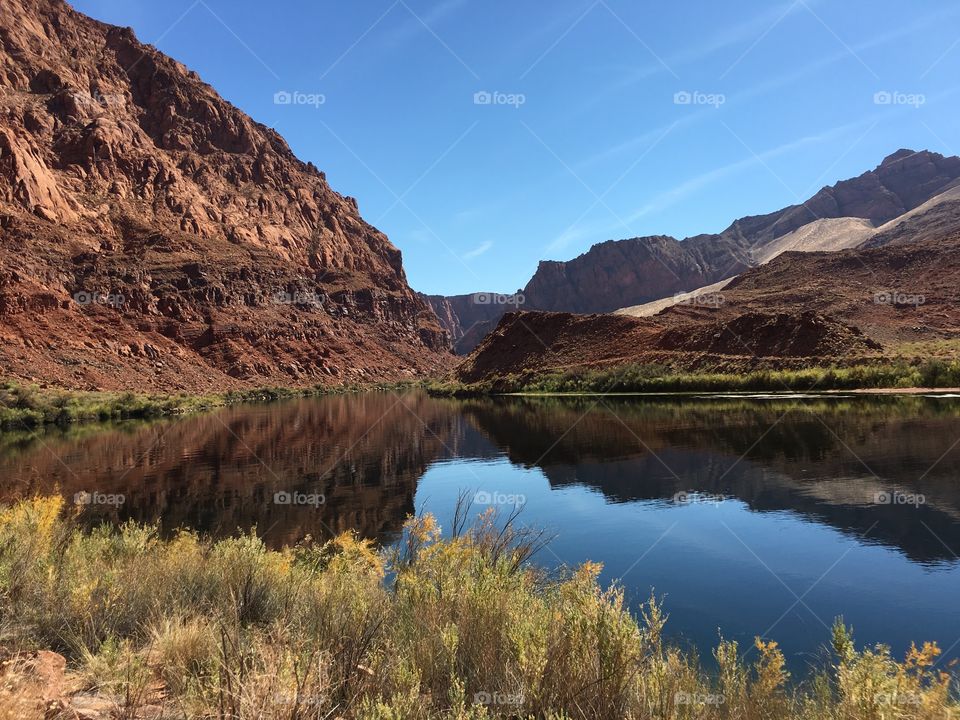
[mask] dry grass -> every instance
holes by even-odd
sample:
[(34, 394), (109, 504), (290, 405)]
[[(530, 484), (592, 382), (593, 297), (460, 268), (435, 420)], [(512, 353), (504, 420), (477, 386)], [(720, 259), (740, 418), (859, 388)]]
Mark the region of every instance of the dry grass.
[(946, 361), (953, 360), (960, 356), (960, 339), (936, 339), (903, 343), (894, 348), (893, 355), (904, 359), (923, 358), (933, 358)]
[(295, 720), (329, 718), (414, 719), (503, 717), (770, 720), (928, 720), (959, 717), (948, 692), (949, 676), (934, 669), (936, 646), (924, 645), (898, 663), (883, 647), (858, 650), (841, 622), (834, 629), (834, 661), (808, 682), (791, 684), (777, 644), (757, 641), (755, 661), (746, 665), (735, 642), (722, 641), (714, 651), (719, 672), (708, 674), (694, 657), (663, 642), (664, 611), (653, 597), (636, 617), (625, 607), (622, 589), (598, 586), (599, 566), (588, 563), (560, 577), (546, 575), (526, 561), (545, 538), (485, 515), (470, 530), (460, 514), (452, 538), (442, 539), (431, 516), (409, 520), (401, 546), (388, 554), (348, 534), (327, 542), (271, 552), (253, 535), (211, 543), (188, 532), (165, 542), (151, 528), (132, 525), (89, 532), (78, 531), (58, 500), (41, 498), (0, 511), (0, 600), (2, 643), (19, 649), (52, 648), (65, 653), (90, 688), (114, 699), (124, 716), (133, 718), (142, 704), (162, 702), (168, 717)]

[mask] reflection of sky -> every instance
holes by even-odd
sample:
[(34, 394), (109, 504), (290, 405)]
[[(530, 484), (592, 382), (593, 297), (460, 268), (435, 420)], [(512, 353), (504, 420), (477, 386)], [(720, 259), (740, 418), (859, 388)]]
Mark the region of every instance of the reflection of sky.
[[(955, 611), (955, 599), (960, 596), (960, 563), (925, 565), (911, 561), (904, 553), (785, 511), (752, 512), (740, 499), (679, 505), (659, 500), (611, 503), (598, 491), (575, 483), (553, 491), (540, 469), (523, 469), (503, 459), (488, 461), (446, 461), (432, 464), (417, 486), (416, 507), (436, 514), (446, 525), (461, 491), (526, 496), (521, 521), (557, 535), (536, 560), (548, 566), (592, 560), (604, 563), (603, 582), (622, 579), (632, 608), (649, 596), (651, 589), (665, 597), (669, 631), (696, 644), (707, 658), (720, 630), (747, 650), (756, 634), (778, 640), (798, 673), (810, 655), (829, 642), (829, 625), (841, 614), (861, 644), (888, 643), (901, 655), (912, 641), (937, 640), (945, 651), (960, 637), (960, 620)], [(955, 646), (949, 656), (958, 656)]]

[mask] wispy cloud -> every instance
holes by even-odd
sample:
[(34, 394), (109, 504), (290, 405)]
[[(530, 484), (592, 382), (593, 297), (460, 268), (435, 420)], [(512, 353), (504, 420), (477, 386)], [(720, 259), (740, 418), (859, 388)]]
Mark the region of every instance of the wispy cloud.
[(814, 146), (836, 138), (868, 123), (870, 119), (842, 125), (817, 134), (797, 139), (754, 155), (750, 155), (738, 161), (711, 170), (694, 177), (667, 191), (656, 196), (648, 203), (625, 218), (628, 223), (633, 222), (651, 213), (660, 211), (685, 199), (706, 187), (754, 166), (764, 166), (767, 161), (812, 145)]
[[(597, 242), (608, 239), (615, 234), (623, 238), (624, 224), (631, 225), (644, 217), (658, 213), (687, 199), (706, 188), (754, 167), (765, 167), (767, 161), (844, 136), (854, 130), (875, 122), (875, 116), (864, 119), (825, 130), (815, 135), (805, 136), (716, 168), (709, 170), (680, 183), (674, 187), (655, 196), (636, 210), (622, 218), (579, 224), (571, 228), (550, 242), (546, 248), (547, 252), (556, 252), (582, 240), (592, 239)], [(788, 202), (796, 202), (792, 196)]]
[(569, 228), (550, 242), (544, 249), (544, 254), (549, 254), (558, 253), (573, 244), (590, 237), (596, 237), (595, 228), (583, 224), (579, 224)]
[(453, 214), (452, 218), (455, 223), (463, 225), (476, 222), (478, 220), (484, 217), (489, 211), (479, 207), (474, 207), (461, 210)]
[[(412, 6), (409, 12), (401, 3), (390, 14), (402, 19), (390, 28), (381, 41), (382, 45), (385, 49), (393, 49), (414, 39), (419, 35), (429, 31), (424, 27), (424, 23), (432, 29), (447, 17), (453, 14), (467, 4), (468, 0), (445, 0), (435, 4), (428, 10), (422, 13)], [(412, 15), (416, 11), (419, 17)]]
[(462, 255), (464, 260), (472, 260), (484, 254), (493, 247), (493, 241), (485, 241), (475, 248)]
[[(680, 66), (694, 64), (729, 48), (750, 43), (756, 44), (775, 27), (786, 20), (789, 16), (803, 10), (802, 5), (795, 0), (788, 1), (768, 8), (762, 12), (735, 25), (723, 29), (713, 36), (680, 51), (666, 60), (672, 66)], [(652, 73), (660, 70), (658, 65), (651, 64), (638, 73), (635, 80), (640, 80)], [(823, 0), (806, 0), (806, 5), (813, 7)]]
[[(773, 26), (778, 25), (803, 7), (795, 0), (791, 0), (767, 9), (763, 12), (736, 25), (724, 29), (720, 32), (666, 58), (664, 63), (671, 67), (682, 67), (695, 64), (729, 48), (743, 45), (749, 41), (754, 43), (765, 35)], [(641, 66), (628, 68), (618, 80), (604, 87), (596, 94), (585, 101), (577, 112), (585, 112), (600, 104), (611, 95), (642, 82), (665, 71), (664, 64), (651, 62)], [(807, 0), (807, 6), (814, 6), (823, 0)]]
[(422, 245), (429, 245), (433, 240), (433, 239), (428, 231), (420, 229), (415, 229), (407, 232), (406, 237)]
[[(856, 130), (875, 125), (884, 117), (892, 113), (905, 114), (913, 111), (908, 105), (892, 108), (883, 107), (870, 115), (862, 117), (856, 121), (848, 123), (829, 129), (817, 134), (803, 137), (704, 173), (692, 178), (669, 190), (656, 196), (648, 203), (626, 217), (625, 222), (633, 222), (648, 214), (665, 209), (694, 194), (701, 189), (753, 166), (766, 166), (766, 161), (788, 154), (809, 146), (814, 146), (840, 138)], [(956, 87), (926, 98), (929, 104), (933, 104), (947, 97), (960, 93), (960, 87)], [(808, 192), (814, 192), (824, 175), (820, 175)]]
[[(851, 58), (851, 50), (841, 49), (832, 54), (824, 56), (791, 71), (754, 84), (741, 91), (726, 96), (726, 102), (722, 110), (706, 106), (687, 114), (675, 123), (678, 129), (697, 124), (703, 120), (716, 118), (719, 112), (728, 112), (739, 104), (782, 88), (795, 86), (800, 80)], [(914, 22), (874, 36), (851, 47), (854, 54), (881, 47), (915, 33), (933, 24), (960, 13), (960, 7), (954, 6), (920, 18)], [(584, 159), (575, 166), (579, 169), (592, 166), (622, 155), (634, 153), (662, 133), (670, 124), (666, 124), (643, 132)]]

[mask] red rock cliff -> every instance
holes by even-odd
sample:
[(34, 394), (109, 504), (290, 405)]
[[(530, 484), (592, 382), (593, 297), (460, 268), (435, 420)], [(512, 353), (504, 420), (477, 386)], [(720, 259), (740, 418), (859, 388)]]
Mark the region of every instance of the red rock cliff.
[(407, 286), (400, 253), (383, 234), (362, 219), (355, 200), (335, 193), (315, 166), (298, 160), (281, 137), (228, 103), (192, 71), (135, 38), (132, 30), (105, 25), (79, 14), (59, 0), (3, 0), (0, 13), (0, 374), (78, 387), (216, 389), (273, 383), (296, 384), (410, 377), (446, 366), (449, 342), (430, 307)]

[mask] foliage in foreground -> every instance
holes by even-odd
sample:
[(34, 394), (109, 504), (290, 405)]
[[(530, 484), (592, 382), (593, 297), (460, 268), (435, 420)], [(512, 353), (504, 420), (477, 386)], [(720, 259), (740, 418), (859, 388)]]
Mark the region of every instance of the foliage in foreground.
[(636, 364), (603, 368), (582, 368), (524, 376), (505, 376), (475, 384), (433, 384), (428, 389), (434, 395), (466, 395), (513, 392), (532, 393), (670, 393), (675, 392), (784, 391), (799, 392), (832, 390), (960, 387), (960, 362), (931, 359), (921, 363), (898, 362), (889, 364), (858, 365), (850, 367), (818, 367), (778, 370), (765, 369), (742, 373), (718, 372), (679, 372), (666, 366), (654, 364)]
[(386, 554), (346, 533), (328, 542), (270, 552), (254, 535), (210, 542), (189, 533), (161, 541), (153, 528), (133, 525), (80, 532), (57, 499), (41, 498), (0, 511), (0, 642), (18, 649), (51, 648), (64, 652), (98, 692), (115, 696), (129, 718), (151, 689), (162, 683), (166, 717), (298, 720), (308, 718), (662, 718), (887, 720), (958, 718), (957, 704), (949, 698), (949, 676), (933, 669), (939, 650), (930, 644), (911, 651), (897, 663), (883, 646), (858, 651), (842, 621), (834, 627), (832, 664), (803, 686), (790, 685), (781, 651), (774, 642), (756, 641), (749, 663), (735, 642), (721, 640), (714, 653), (718, 672), (707, 676), (696, 658), (666, 644), (661, 634), (667, 617), (652, 597), (636, 618), (626, 610), (621, 589), (598, 587), (598, 565), (587, 564), (561, 577), (549, 577), (527, 563), (541, 537), (486, 515), (468, 532), (458, 520), (451, 539), (442, 540), (432, 517), (409, 520), (400, 549)]

